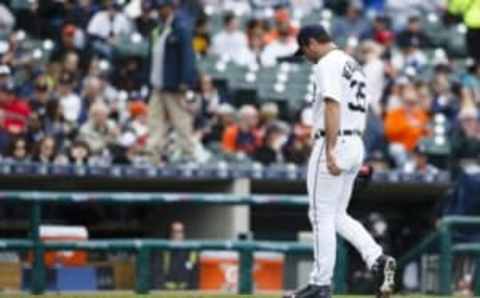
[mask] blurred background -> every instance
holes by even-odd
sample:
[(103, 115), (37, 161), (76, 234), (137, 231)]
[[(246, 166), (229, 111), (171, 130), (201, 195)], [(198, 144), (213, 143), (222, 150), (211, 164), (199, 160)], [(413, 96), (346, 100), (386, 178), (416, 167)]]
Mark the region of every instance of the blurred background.
[[(303, 24), (322, 24), (331, 34), (337, 45), (359, 61), (366, 75), (370, 102), (368, 123), (364, 138), (367, 150), (366, 163), (355, 189), (350, 212), (364, 223), (391, 255), (401, 257), (439, 227), (446, 216), (478, 216), (480, 209), (480, 128), (478, 108), (480, 101), (480, 0), (139, 0), (0, 0), (0, 237), (2, 241), (30, 237), (63, 240), (154, 238), (184, 241), (205, 239), (307, 243), (311, 240), (305, 185), (305, 168), (311, 148), (312, 103), (314, 90), (311, 64), (292, 56), (298, 47), (295, 36)], [(151, 287), (157, 289), (209, 289), (237, 292), (239, 255), (234, 251), (213, 252), (202, 249), (151, 251)], [(134, 288), (136, 258), (130, 253), (60, 251), (44, 256), (48, 290), (89, 290)], [(440, 272), (452, 272), (446, 288), (469, 295), (480, 282), (474, 250), (455, 258), (444, 268), (437, 249), (419, 249), (414, 258), (407, 258), (399, 278), (399, 288), (406, 292), (441, 292)], [(305, 283), (311, 258), (278, 252), (256, 252), (253, 286), (257, 291), (278, 291)], [(0, 290), (30, 290), (33, 255), (27, 252), (7, 251), (0, 254)], [(358, 255), (347, 245), (348, 259), (345, 263), (345, 292), (370, 293), (373, 284)], [(477, 244), (479, 233), (473, 228), (451, 232), (452, 241)], [(31, 229), (31, 201), (43, 199), (40, 230)], [(84, 281), (81, 286), (65, 276)]]

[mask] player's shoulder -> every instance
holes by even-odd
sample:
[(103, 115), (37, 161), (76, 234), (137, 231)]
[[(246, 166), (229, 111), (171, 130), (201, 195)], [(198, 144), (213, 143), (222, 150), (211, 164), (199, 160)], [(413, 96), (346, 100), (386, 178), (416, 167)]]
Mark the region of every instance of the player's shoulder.
[(318, 64), (319, 67), (324, 68), (332, 69), (335, 68), (341, 68), (351, 57), (346, 53), (342, 50), (338, 49), (335, 49), (331, 51), (321, 59), (320, 60)]

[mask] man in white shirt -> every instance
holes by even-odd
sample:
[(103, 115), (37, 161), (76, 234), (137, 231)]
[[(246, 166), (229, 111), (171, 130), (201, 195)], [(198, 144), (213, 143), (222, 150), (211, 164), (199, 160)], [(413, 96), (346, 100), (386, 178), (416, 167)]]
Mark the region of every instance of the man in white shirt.
[(362, 258), (375, 275), (378, 298), (390, 297), (394, 285), (395, 261), (392, 257), (384, 255), (382, 249), (362, 225), (347, 213), (355, 179), (362, 165), (365, 152), (362, 137), (366, 122), (367, 108), (366, 78), (359, 64), (351, 57), (336, 47), (326, 30), (321, 25), (310, 25), (302, 28), (297, 38), (300, 49), (297, 55), (304, 55), (314, 66), (314, 74), (313, 131), (314, 143), (308, 166), (307, 179), (307, 187), (309, 198), (309, 217), (313, 228), (314, 248), (314, 265), (308, 285), (284, 297), (291, 298), (331, 298), (331, 286), (336, 256), (336, 232), (354, 246), (359, 252)]
[(289, 26), (289, 22), (283, 22), (277, 26), (278, 38), (266, 46), (261, 56), (261, 61), (263, 66), (269, 67), (273, 66), (277, 63), (277, 59), (290, 56), (294, 54), (298, 50), (298, 45), (294, 38), (290, 36)]
[(239, 64), (243, 64), (245, 59), (242, 58), (248, 51), (248, 41), (245, 33), (238, 29), (238, 21), (233, 13), (227, 13), (224, 18), (224, 29), (213, 37), (212, 44), (212, 53), (224, 57), (222, 58), (230, 59)]
[(120, 10), (121, 6), (115, 2), (118, 0), (108, 0), (106, 5), (106, 9), (98, 12), (93, 16), (88, 25), (87, 30), (88, 34), (101, 39), (105, 41), (109, 41), (114, 38), (121, 34), (128, 34), (132, 33), (134, 28), (132, 23), (130, 19), (124, 14)]

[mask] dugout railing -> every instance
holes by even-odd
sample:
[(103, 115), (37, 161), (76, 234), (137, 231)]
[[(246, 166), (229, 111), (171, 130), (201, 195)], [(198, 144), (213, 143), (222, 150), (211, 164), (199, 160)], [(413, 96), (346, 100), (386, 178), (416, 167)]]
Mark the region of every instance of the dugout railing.
[[(102, 193), (92, 192), (88, 193), (46, 192), (27, 192), (5, 191), (0, 193), (0, 202), (16, 201), (27, 202), (31, 207), (30, 226), (30, 239), (0, 239), (0, 250), (7, 251), (33, 251), (33, 259), (31, 279), (31, 293), (36, 294), (44, 293), (46, 286), (44, 252), (51, 250), (76, 250), (114, 252), (119, 251), (136, 253), (136, 277), (135, 292), (142, 294), (149, 293), (151, 285), (150, 254), (152, 250), (229, 250), (237, 251), (240, 256), (238, 290), (239, 294), (248, 294), (253, 292), (254, 286), (252, 278), (253, 262), (253, 252), (258, 251), (269, 251), (282, 252), (286, 254), (312, 254), (312, 245), (292, 241), (288, 242), (271, 241), (191, 240), (177, 242), (164, 239), (140, 239), (94, 240), (71, 242), (60, 241), (54, 242), (45, 242), (40, 239), (39, 229), (42, 222), (42, 205), (56, 203), (66, 203), (71, 204), (94, 201), (100, 204), (160, 204), (180, 202), (188, 202), (210, 204), (256, 205), (265, 204), (307, 205), (307, 198), (303, 196), (257, 195), (211, 194), (195, 194), (129, 193)], [(337, 247), (338, 253), (334, 279), (336, 293), (342, 293), (346, 292), (348, 256), (345, 243), (341, 239)]]
[(452, 292), (453, 260), (454, 256), (467, 255), (475, 256), (477, 259), (477, 272), (474, 284), (474, 288), (475, 296), (480, 296), (480, 275), (479, 271), (480, 261), (480, 242), (468, 242), (456, 239), (455, 234), (461, 227), (480, 227), (480, 217), (468, 216), (447, 216), (440, 221), (436, 230), (427, 236), (416, 246), (399, 259), (399, 267), (403, 268), (411, 262), (419, 259), (422, 255), (429, 254), (438, 254), (439, 258), (439, 293), (442, 295), (450, 295)]

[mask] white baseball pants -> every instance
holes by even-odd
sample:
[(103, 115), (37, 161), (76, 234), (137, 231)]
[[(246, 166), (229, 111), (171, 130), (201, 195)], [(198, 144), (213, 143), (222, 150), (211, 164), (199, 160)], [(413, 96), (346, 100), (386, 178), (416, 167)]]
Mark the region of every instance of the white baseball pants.
[(309, 160), (307, 176), (307, 188), (309, 196), (309, 218), (312, 224), (314, 240), (314, 266), (310, 278), (310, 284), (321, 285), (330, 285), (333, 275), (336, 256), (336, 232), (355, 247), (360, 253), (367, 265), (370, 269), (378, 257), (383, 253), (381, 248), (363, 226), (359, 222), (348, 215), (347, 210), (352, 192), (354, 182), (363, 161), (364, 153), (363, 140), (358, 136), (339, 136), (337, 141), (336, 156), (338, 165), (342, 170), (342, 175), (334, 176), (329, 173), (326, 164), (325, 145), (323, 137), (316, 140)]

